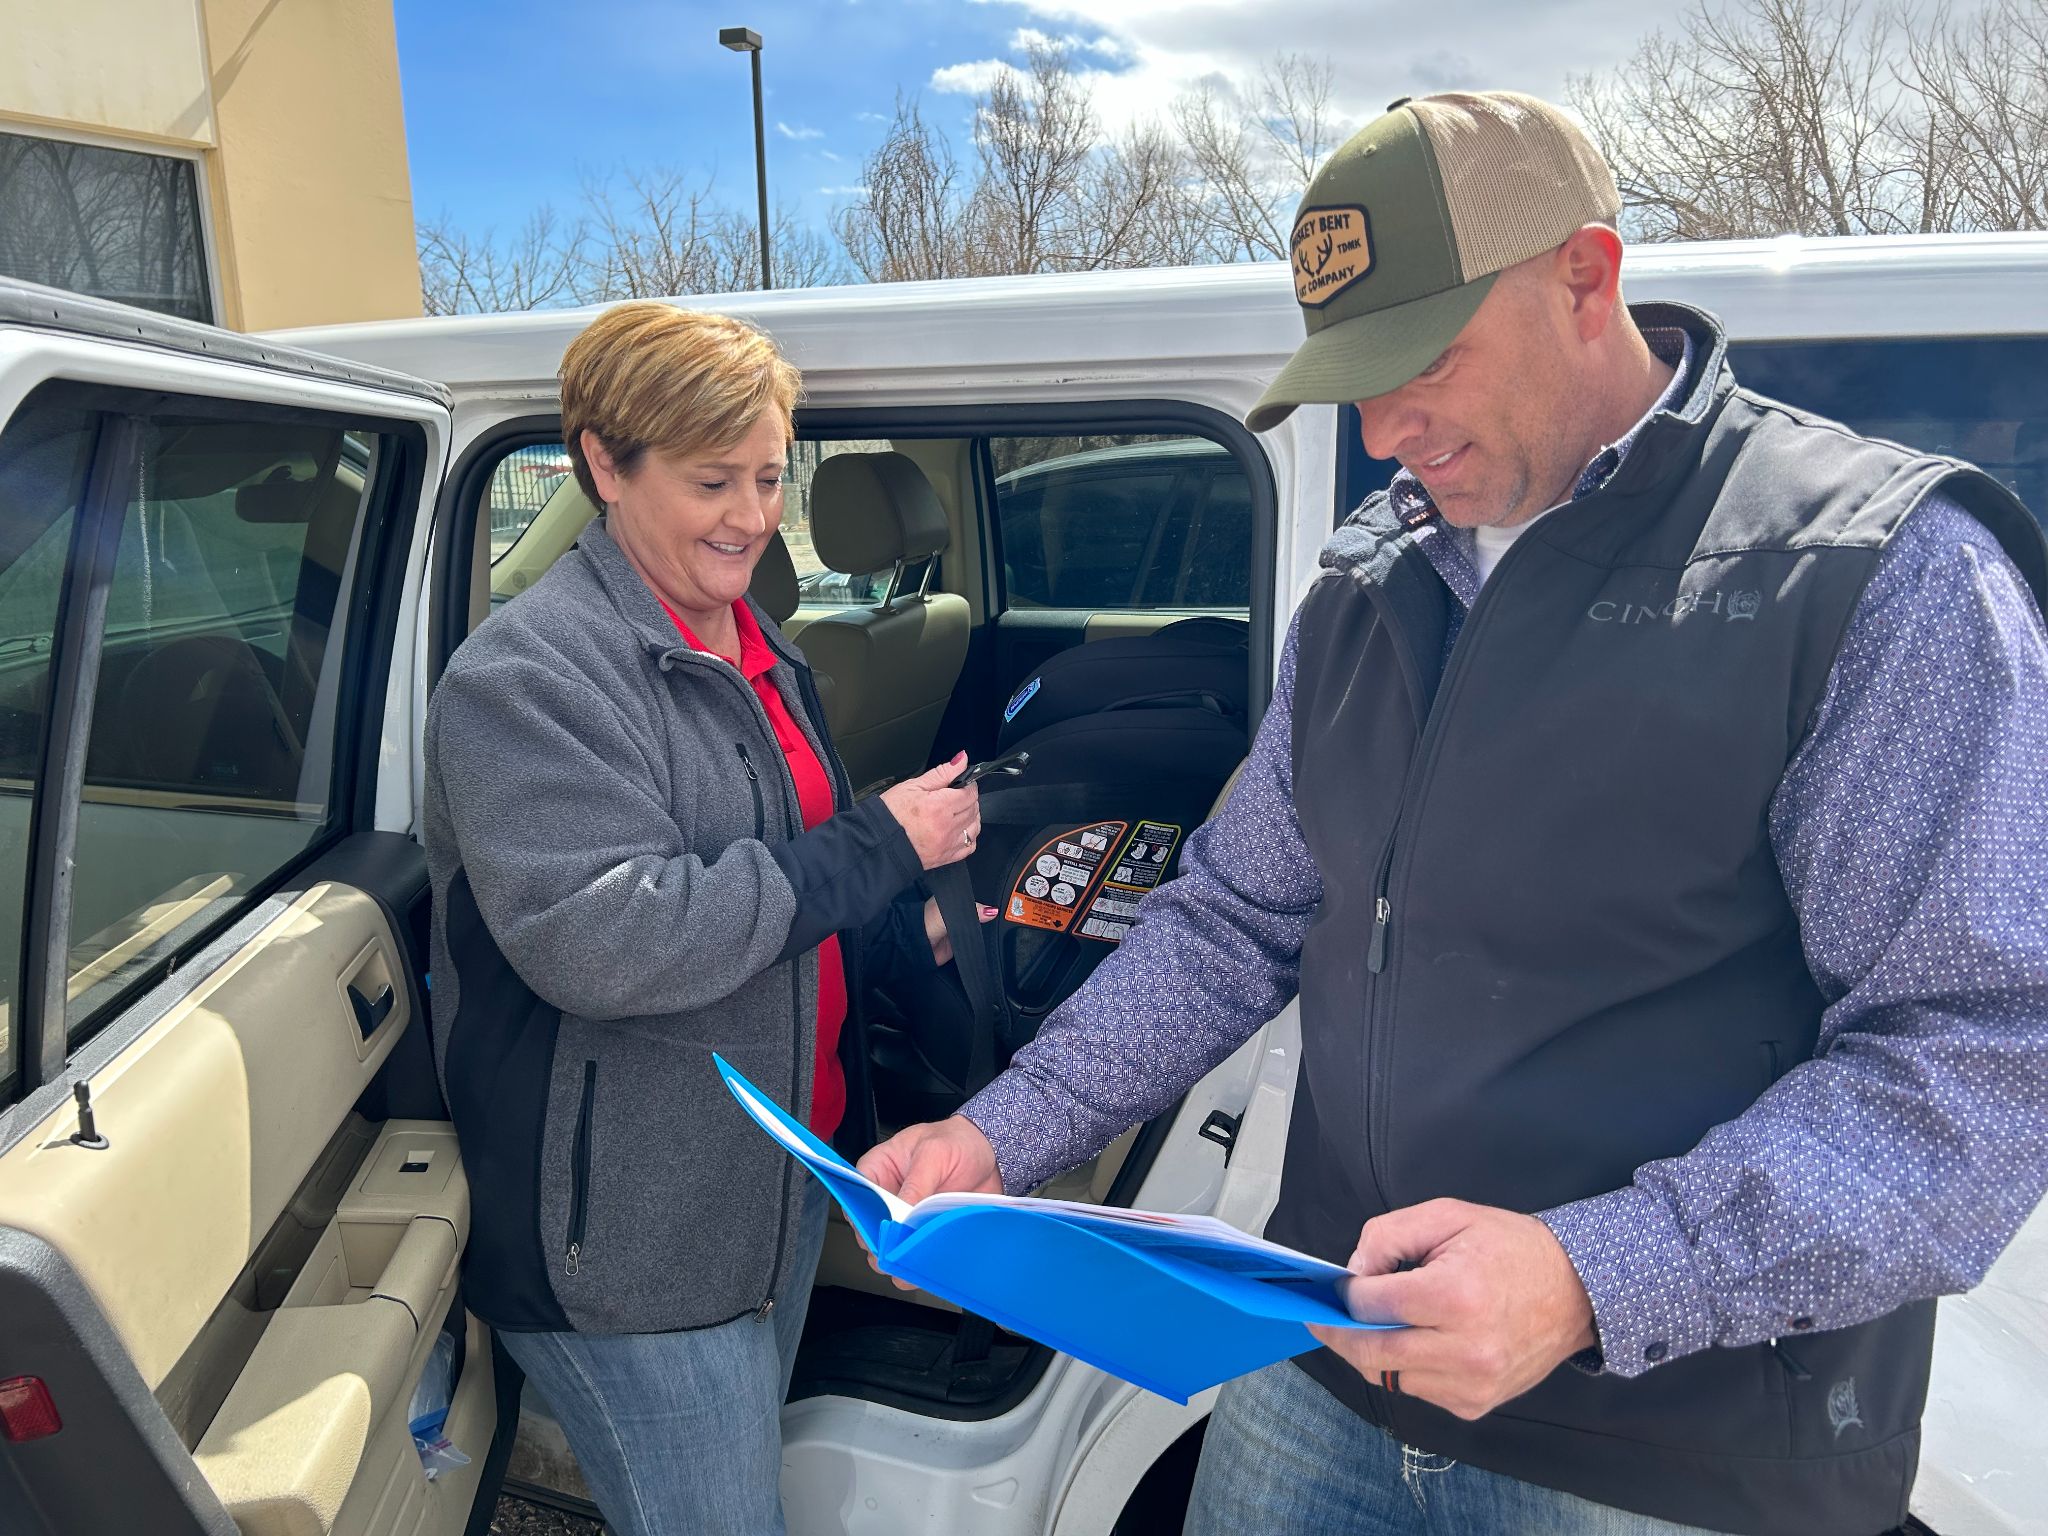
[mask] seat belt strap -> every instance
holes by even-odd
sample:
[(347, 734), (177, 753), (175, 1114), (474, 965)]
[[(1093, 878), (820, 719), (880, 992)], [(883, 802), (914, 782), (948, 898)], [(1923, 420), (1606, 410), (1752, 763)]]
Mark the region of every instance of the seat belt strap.
[(965, 1092), (972, 1097), (993, 1079), (995, 1050), (999, 1032), (1005, 1030), (1007, 1010), (993, 968), (965, 861), (928, 871), (923, 880), (935, 901), (952, 946), (956, 972), (969, 1003), (972, 1029)]

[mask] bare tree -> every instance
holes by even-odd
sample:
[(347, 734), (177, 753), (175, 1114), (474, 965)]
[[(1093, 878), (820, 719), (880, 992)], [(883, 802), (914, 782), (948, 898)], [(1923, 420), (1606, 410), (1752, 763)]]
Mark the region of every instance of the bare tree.
[[(781, 209), (771, 232), (784, 287), (836, 281), (848, 268), (870, 282), (1124, 268), (1285, 256), (1291, 214), (1303, 188), (1346, 129), (1331, 105), (1333, 70), (1300, 54), (1275, 57), (1246, 89), (1211, 83), (1177, 105), (1170, 123), (1144, 122), (1109, 136), (1092, 102), (1093, 81), (1060, 43), (1030, 43), (1020, 66), (1003, 68), (973, 103), (971, 151), (964, 158), (915, 100), (899, 96), (889, 130), (863, 164), (861, 194), (831, 221), (845, 259), (823, 236)], [(423, 277), (433, 312), (749, 289), (759, 281), (755, 223), (717, 200), (710, 184), (680, 170), (659, 168), (585, 179), (583, 217), (565, 230), (548, 214), (516, 243), (466, 239), (444, 221), (421, 231)]]
[(1041, 42), (1030, 45), (1023, 68), (1002, 70), (975, 102), (972, 170), (964, 173), (950, 142), (913, 101), (900, 100), (890, 130), (863, 166), (864, 195), (840, 213), (835, 227), (855, 267), (870, 280), (1127, 268), (1213, 259), (1219, 254), (1193, 190), (1186, 146), (1159, 124), (1140, 124), (1116, 138), (1106, 137), (1083, 78), (1062, 46)]
[(1073, 269), (1124, 268), (1196, 264), (1221, 257), (1196, 191), (1185, 146), (1158, 123), (1135, 126), (1121, 138), (1103, 146), (1073, 199), (1071, 224), (1064, 238), (1075, 256), (1067, 263)]
[[(1652, 31), (1619, 69), (1570, 81), (1569, 97), (1616, 171), (1629, 235), (1656, 240), (2048, 228), (2048, 0), (1984, 0), (1960, 22), (1942, 5), (1927, 16), (1867, 0), (1696, 0), (1671, 33)], [(900, 97), (886, 135), (864, 162), (860, 196), (831, 220), (838, 246), (782, 208), (771, 232), (784, 287), (835, 281), (848, 271), (875, 282), (1286, 257), (1294, 209), (1304, 188), (1353, 125), (1334, 104), (1335, 71), (1326, 59), (1279, 54), (1244, 84), (1211, 77), (1174, 103), (1168, 118), (1107, 136), (1090, 95), (1095, 81), (1061, 44), (1036, 40), (974, 100), (971, 149), (959, 152), (915, 100)], [(422, 277), (429, 313), (748, 289), (759, 283), (755, 224), (685, 172), (659, 168), (585, 182), (583, 216), (567, 225), (544, 207), (513, 238), (469, 237), (443, 219), (421, 227)]]
[(1655, 32), (1614, 72), (1572, 81), (1569, 96), (1618, 174), (1630, 233), (1648, 239), (1708, 239), (1777, 234), (1842, 235), (1984, 228), (2041, 228), (2048, 217), (2048, 6), (2041, 0), (1994, 0), (1965, 27), (1938, 11), (1931, 25), (1902, 9), (1862, 12), (1853, 0), (1740, 0), (1714, 11), (1702, 1), (1681, 22), (1676, 37)]
[(1290, 53), (1267, 60), (1249, 89), (1218, 80), (1205, 81), (1174, 104), (1173, 117), (1194, 174), (1193, 205), (1221, 259), (1273, 259), (1287, 256), (1293, 212), (1303, 189), (1352, 126), (1333, 107), (1334, 70), (1328, 60)]
[(892, 122), (880, 145), (864, 160), (863, 194), (835, 217), (835, 230), (855, 268), (869, 281), (928, 280), (966, 275), (969, 270), (959, 167), (946, 137), (924, 120), (917, 102), (899, 96)]
[(564, 227), (550, 207), (542, 206), (511, 237), (501, 240), (491, 228), (474, 237), (452, 225), (445, 215), (419, 226), (418, 240), (424, 308), (427, 315), (528, 310), (573, 301), (575, 277), (582, 263), (584, 235), (580, 225)]
[(981, 169), (967, 216), (988, 271), (1021, 273), (1084, 264), (1083, 252), (1075, 249), (1075, 203), (1100, 141), (1100, 128), (1084, 85), (1076, 77), (1067, 54), (1056, 45), (1035, 42), (1028, 51), (1027, 71), (1001, 70), (978, 105), (976, 139)]
[(1925, 119), (1921, 134), (1930, 168), (1942, 178), (1944, 227), (2016, 230), (2048, 229), (2048, 5), (2038, 0), (2000, 0), (1958, 25), (1945, 9), (1936, 12), (1929, 28), (1908, 27), (1909, 62), (1906, 75), (1919, 97)]
[(721, 214), (708, 188), (677, 169), (658, 168), (627, 173), (621, 178), (585, 178), (583, 196), (592, 233), (575, 281), (576, 296), (581, 301), (674, 295), (723, 289), (719, 244), (713, 230)]
[[(474, 238), (442, 219), (421, 226), (419, 241), (423, 294), (428, 314), (499, 312), (620, 299), (740, 291), (759, 286), (759, 244), (755, 219), (719, 204), (710, 186), (678, 170), (660, 168), (617, 176), (585, 178), (583, 216), (567, 225), (545, 206), (514, 237), (500, 241), (491, 230)], [(776, 277), (782, 286), (799, 287), (837, 280), (844, 266), (827, 241), (784, 208), (777, 210), (771, 229)]]
[(1286, 254), (1289, 206), (1284, 207), (1262, 162), (1259, 135), (1242, 114), (1237, 93), (1227, 85), (1207, 80), (1174, 104), (1174, 119), (1197, 176), (1196, 206), (1230, 259), (1275, 258)]

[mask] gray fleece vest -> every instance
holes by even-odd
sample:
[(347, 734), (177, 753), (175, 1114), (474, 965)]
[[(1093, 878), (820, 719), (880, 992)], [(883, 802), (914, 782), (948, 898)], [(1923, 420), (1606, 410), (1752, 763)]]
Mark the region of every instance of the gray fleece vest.
[[(1683, 1154), (1813, 1052), (1823, 1007), (1768, 840), (1767, 807), (1816, 710), (1857, 600), (1890, 536), (1937, 489), (1990, 525), (2040, 594), (2048, 587), (2048, 547), (2016, 499), (1972, 467), (1873, 441), (1735, 388), (1718, 329), (1701, 313), (1661, 305), (1644, 322), (1687, 326), (1702, 358), (1684, 405), (1651, 421), (1608, 486), (1549, 515), (1505, 554), (1443, 662), (1451, 596), (1381, 495), (1341, 529), (1302, 611), (1293, 717), (1294, 801), (1327, 890), (1301, 957), (1302, 1069), (1274, 1238), (1343, 1263), (1370, 1216), (1445, 1195), (1529, 1213), (1628, 1185), (1640, 1164)], [(1371, 1386), (1325, 1351), (1301, 1363), (1342, 1400), (1409, 1444), (1600, 1502), (1719, 1531), (1870, 1534), (1903, 1520), (1916, 1462), (1935, 1308), (1927, 1301), (1856, 1328), (1692, 1355), (1628, 1380), (1567, 1367), (1476, 1424)], [(1852, 1380), (1858, 1422), (1844, 1427), (1828, 1397)]]

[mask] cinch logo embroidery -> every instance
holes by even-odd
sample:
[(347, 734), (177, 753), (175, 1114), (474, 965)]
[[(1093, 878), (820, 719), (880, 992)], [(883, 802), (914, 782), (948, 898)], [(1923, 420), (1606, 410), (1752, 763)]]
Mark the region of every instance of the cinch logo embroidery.
[(1763, 595), (1759, 590), (1743, 590), (1726, 593), (1717, 590), (1710, 592), (1684, 593), (1661, 605), (1600, 600), (1589, 606), (1586, 617), (1595, 622), (1631, 625), (1690, 616), (1697, 613), (1717, 615), (1725, 622), (1756, 621), (1762, 605)]
[(1298, 302), (1305, 307), (1320, 307), (1334, 300), (1342, 291), (1368, 275), (1374, 263), (1366, 210), (1361, 206), (1349, 206), (1306, 210), (1294, 227), (1291, 238), (1292, 269)]
[(1853, 1377), (1832, 1384), (1827, 1399), (1827, 1410), (1837, 1440), (1849, 1427), (1863, 1428)]

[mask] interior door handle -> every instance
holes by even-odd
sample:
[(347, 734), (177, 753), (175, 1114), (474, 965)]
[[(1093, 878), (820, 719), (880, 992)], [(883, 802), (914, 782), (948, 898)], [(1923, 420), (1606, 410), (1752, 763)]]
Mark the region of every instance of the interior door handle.
[(363, 1038), (368, 1039), (392, 1012), (396, 1001), (394, 988), (387, 982), (372, 1000), (352, 981), (346, 989), (358, 1028)]

